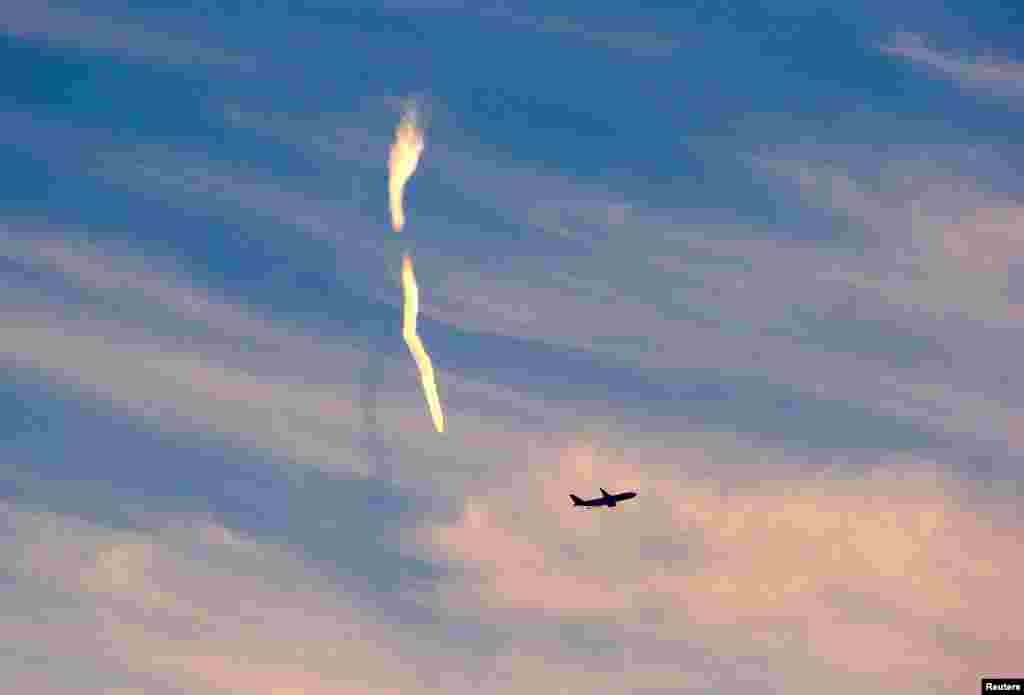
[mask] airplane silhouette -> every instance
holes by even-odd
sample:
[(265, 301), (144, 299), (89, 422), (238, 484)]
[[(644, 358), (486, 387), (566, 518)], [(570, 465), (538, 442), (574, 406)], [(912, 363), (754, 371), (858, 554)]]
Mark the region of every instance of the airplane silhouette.
[(573, 494), (570, 494), (574, 507), (597, 507), (602, 506), (615, 507), (618, 502), (624, 501), (636, 497), (637, 493), (632, 491), (611, 495), (603, 488), (599, 488), (602, 493), (602, 497), (589, 500), (582, 499)]

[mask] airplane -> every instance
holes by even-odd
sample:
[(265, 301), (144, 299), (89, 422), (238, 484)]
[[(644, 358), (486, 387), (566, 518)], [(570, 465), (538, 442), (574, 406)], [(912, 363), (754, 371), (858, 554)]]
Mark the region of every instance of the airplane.
[(636, 497), (637, 493), (632, 491), (611, 495), (603, 488), (599, 488), (602, 493), (602, 497), (589, 500), (584, 500), (571, 493), (570, 495), (574, 507), (597, 507), (602, 506), (615, 507), (618, 502), (624, 501)]

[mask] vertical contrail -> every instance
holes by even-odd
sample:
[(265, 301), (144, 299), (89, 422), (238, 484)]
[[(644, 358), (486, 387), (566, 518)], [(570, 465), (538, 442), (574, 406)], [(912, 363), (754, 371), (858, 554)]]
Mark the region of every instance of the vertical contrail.
[(424, 148), (424, 134), (418, 123), (418, 116), (415, 106), (408, 106), (405, 111), (395, 134), (395, 141), (391, 147), (388, 165), (389, 173), (388, 193), (392, 225), (394, 232), (400, 232), (405, 222), (403, 203), (404, 188), (417, 167), (419, 159)]
[(432, 419), (438, 433), (444, 433), (444, 418), (437, 390), (433, 367), (429, 356), (417, 332), (417, 321), (419, 297), (411, 257), (404, 255), (401, 276), (404, 298), (404, 310), (402, 328), (402, 335), (412, 354), (419, 370), (424, 391)]
[[(396, 233), (401, 231), (405, 223), (403, 194), (405, 186), (415, 171), (424, 148), (424, 134), (419, 124), (417, 110), (411, 103), (405, 109), (395, 135), (395, 140), (390, 149), (388, 168), (389, 173), (388, 190), (392, 228)], [(444, 419), (431, 360), (417, 332), (417, 324), (419, 297), (411, 256), (405, 255), (403, 259), (401, 278), (404, 299), (402, 335), (418, 367), (425, 396), (434, 426), (439, 433), (444, 433)]]

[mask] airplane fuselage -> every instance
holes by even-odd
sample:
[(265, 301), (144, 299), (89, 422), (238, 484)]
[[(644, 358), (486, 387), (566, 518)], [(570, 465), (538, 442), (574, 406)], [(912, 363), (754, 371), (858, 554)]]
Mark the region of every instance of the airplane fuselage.
[(615, 507), (619, 502), (631, 499), (637, 496), (637, 493), (632, 491), (611, 495), (602, 489), (603, 496), (598, 498), (587, 500), (582, 499), (574, 495), (570, 495), (574, 506), (581, 507), (598, 507), (602, 506)]

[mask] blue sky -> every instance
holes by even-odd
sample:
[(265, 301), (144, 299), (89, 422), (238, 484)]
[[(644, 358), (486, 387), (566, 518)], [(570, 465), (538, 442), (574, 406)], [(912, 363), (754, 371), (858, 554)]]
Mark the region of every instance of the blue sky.
[[(7, 642), (0, 664), (20, 693), (429, 693), (553, 691), (709, 692), (756, 684), (767, 692), (961, 692), (983, 675), (1009, 674), (1022, 647), (1013, 572), (1020, 569), (1021, 505), (1024, 206), (1018, 121), (1024, 99), (1024, 66), (1012, 7), (789, 3), (771, 10), (738, 3), (618, 13), (589, 4), (291, 3), (179, 6), (106, 1), (40, 4), (0, 11), (0, 45), (11, 75), (1, 93), (0, 136), (7, 190), (0, 212), (4, 384), (0, 394)], [(435, 433), (400, 329), (402, 254), (413, 256), (421, 294), (420, 333), (434, 360), (449, 430)], [(387, 150), (409, 99), (425, 119), (426, 149), (406, 192), (407, 226), (399, 236), (388, 227)], [(639, 490), (636, 502), (599, 514), (567, 508), (569, 491), (588, 497), (599, 487)]]

